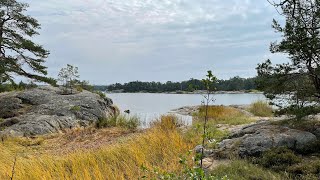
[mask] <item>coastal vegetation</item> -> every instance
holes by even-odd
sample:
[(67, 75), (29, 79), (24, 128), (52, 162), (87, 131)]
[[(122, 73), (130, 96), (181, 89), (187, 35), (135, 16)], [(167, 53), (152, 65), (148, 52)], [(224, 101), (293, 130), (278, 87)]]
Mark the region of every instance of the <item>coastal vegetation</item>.
[[(144, 82), (136, 81), (122, 84), (118, 83), (106, 86), (95, 86), (96, 89), (103, 91), (107, 90), (108, 91), (116, 91), (132, 93), (137, 92), (148, 92), (152, 93), (171, 92), (193, 92), (197, 90), (206, 90), (206, 86), (202, 80), (194, 79), (187, 80), (189, 81), (175, 82), (169, 81), (165, 83), (157, 82)], [(237, 76), (228, 80), (217, 80), (215, 86), (217, 91), (245, 91), (250, 92), (257, 88), (255, 82), (255, 78), (241, 78)]]
[(256, 116), (267, 117), (269, 117), (273, 115), (273, 111), (274, 111), (272, 107), (272, 106), (269, 105), (268, 102), (262, 101), (259, 101), (252, 103), (249, 108), (249, 112), (250, 112)]
[[(12, 174), (12, 167), (15, 161), (14, 179), (107, 179), (154, 179), (161, 179), (161, 177), (168, 177), (168, 179), (175, 177), (191, 177), (185, 172), (195, 173), (193, 167), (196, 167), (198, 163), (197, 155), (192, 152), (193, 148), (201, 141), (203, 132), (203, 121), (198, 121), (190, 127), (185, 127), (181, 126), (179, 119), (173, 116), (162, 116), (159, 120), (152, 123), (150, 129), (142, 130), (136, 129), (134, 134), (129, 126), (120, 126), (116, 123), (105, 128), (97, 129), (90, 127), (83, 129), (76, 129), (67, 131), (63, 134), (50, 135), (33, 138), (5, 138), (0, 145), (1, 162), (0, 175), (0, 179), (8, 179)], [(255, 171), (262, 172), (249, 177), (281, 177), (276, 173), (269, 171), (265, 171), (263, 167), (258, 167), (242, 160), (218, 166), (217, 170), (212, 171), (211, 177), (231, 179), (242, 176), (239, 172), (245, 169), (246, 172)], [(218, 123), (224, 122), (227, 126), (226, 112), (237, 111), (233, 109), (218, 107), (212, 107), (208, 112), (217, 116), (216, 119), (208, 119), (207, 129), (209, 133), (210, 147), (214, 147), (228, 135), (228, 130), (219, 130), (217, 127)], [(121, 121), (130, 123), (130, 119)], [(242, 113), (231, 113), (235, 116)]]
[(273, 104), (283, 109), (282, 113), (287, 113), (295, 115), (299, 119), (309, 114), (320, 113), (318, 106), (320, 94), (320, 78), (319, 71), (320, 65), (319, 61), (320, 39), (320, 29), (318, 25), (320, 22), (320, 2), (317, 0), (307, 0), (303, 1), (299, 0), (282, 0), (278, 2), (271, 3), (285, 20), (285, 24), (274, 19), (272, 26), (274, 30), (282, 36), (281, 41), (271, 43), (270, 49), (271, 53), (279, 53), (287, 55), (291, 62), (273, 65), (271, 60), (267, 60), (263, 63), (259, 64), (257, 68), (258, 75), (257, 80), (257, 87), (266, 94), (266, 96), (272, 100)]

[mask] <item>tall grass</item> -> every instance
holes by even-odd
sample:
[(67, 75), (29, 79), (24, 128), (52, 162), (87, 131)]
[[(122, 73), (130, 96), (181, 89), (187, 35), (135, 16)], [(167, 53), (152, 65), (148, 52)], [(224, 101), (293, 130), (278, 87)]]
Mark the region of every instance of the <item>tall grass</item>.
[(104, 179), (139, 179), (145, 174), (141, 166), (151, 169), (157, 169), (168, 172), (179, 172), (181, 168), (179, 161), (179, 156), (187, 152), (194, 147), (194, 143), (186, 141), (176, 126), (169, 123), (170, 121), (164, 120), (161, 126), (156, 125), (144, 133), (137, 134), (132, 138), (107, 146), (87, 152), (77, 152), (60, 156), (56, 156), (48, 154), (42, 155), (35, 155), (29, 152), (24, 152), (24, 147), (19, 145), (14, 141), (9, 141), (4, 144), (0, 144), (0, 179), (9, 179), (14, 159), (17, 156), (14, 179)]
[(263, 101), (259, 101), (252, 103), (249, 108), (249, 111), (256, 116), (265, 117), (269, 117), (273, 116), (273, 110), (272, 108), (267, 102)]
[(137, 129), (138, 125), (139, 127), (141, 123), (138, 117), (136, 116), (120, 115), (118, 116), (114, 116), (107, 118), (103, 119), (99, 119), (96, 124), (97, 129), (98, 128), (115, 127), (121, 127), (133, 130)]
[[(208, 108), (208, 112), (209, 122), (216, 124), (221, 124), (236, 125), (247, 124), (255, 121), (255, 120), (249, 117), (242, 112), (235, 108), (223, 106), (209, 106)], [(202, 107), (199, 109), (199, 113), (196, 113), (195, 116), (195, 120), (198, 121), (203, 121), (203, 118), (205, 113), (205, 109), (206, 108)]]

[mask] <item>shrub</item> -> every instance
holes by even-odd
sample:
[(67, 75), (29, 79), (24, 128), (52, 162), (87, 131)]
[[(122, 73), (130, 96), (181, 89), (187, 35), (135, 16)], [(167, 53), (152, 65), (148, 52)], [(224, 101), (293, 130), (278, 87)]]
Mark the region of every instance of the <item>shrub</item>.
[(261, 159), (258, 160), (258, 163), (265, 167), (270, 168), (274, 170), (281, 171), (285, 170), (286, 168), (294, 164), (299, 163), (302, 161), (302, 158), (298, 156), (291, 150), (285, 147), (278, 147), (280, 148), (275, 148), (265, 152), (262, 156)]
[(100, 97), (104, 99), (105, 97), (106, 99), (106, 94), (100, 91), (95, 91), (94, 93), (98, 94)]
[(79, 92), (83, 92), (83, 88), (81, 86), (77, 85), (76, 87), (75, 85), (76, 90)]
[(273, 114), (273, 110), (271, 106), (266, 102), (262, 101), (259, 101), (252, 103), (249, 108), (249, 111), (256, 116), (265, 117), (271, 117)]
[(287, 170), (291, 175), (293, 177), (303, 177), (300, 179), (319, 179), (320, 171), (320, 161), (319, 159), (317, 160), (308, 160), (302, 163), (294, 165), (288, 168)]
[(281, 115), (285, 114), (289, 115), (293, 115), (297, 118), (296, 119), (300, 120), (305, 117), (309, 115), (320, 113), (320, 108), (319, 106), (315, 106), (309, 105), (311, 106), (302, 107), (295, 105), (291, 105), (291, 106), (284, 108), (276, 112), (277, 115)]
[(138, 128), (139, 124), (140, 126), (140, 121), (138, 117), (136, 116), (132, 116), (120, 115), (118, 116), (113, 116), (109, 118), (99, 119), (96, 124), (97, 129), (98, 128), (115, 127), (121, 127), (133, 130)]

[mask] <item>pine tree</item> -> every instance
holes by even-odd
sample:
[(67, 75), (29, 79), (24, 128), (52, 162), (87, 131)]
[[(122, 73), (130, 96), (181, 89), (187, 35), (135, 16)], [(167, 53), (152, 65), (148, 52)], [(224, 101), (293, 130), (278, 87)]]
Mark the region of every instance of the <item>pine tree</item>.
[(40, 34), (36, 31), (40, 29), (40, 25), (37, 20), (28, 15), (22, 14), (28, 9), (28, 4), (20, 3), (15, 0), (1, 0), (0, 3), (0, 84), (9, 81), (13, 82), (14, 76), (21, 76), (42, 82), (46, 82), (52, 84), (56, 84), (54, 79), (45, 77), (47, 74), (47, 68), (44, 64), (46, 59), (49, 55), (49, 51), (45, 50), (42, 46), (35, 43), (30, 39)]

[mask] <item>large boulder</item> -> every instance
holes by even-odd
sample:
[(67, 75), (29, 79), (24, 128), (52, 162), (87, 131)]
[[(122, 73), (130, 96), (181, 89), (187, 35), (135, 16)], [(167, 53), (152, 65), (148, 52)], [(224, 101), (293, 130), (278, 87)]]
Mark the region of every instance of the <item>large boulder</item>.
[(227, 139), (223, 141), (219, 144), (219, 148), (214, 153), (216, 156), (225, 157), (233, 155), (244, 157), (249, 156), (259, 156), (264, 152), (277, 147), (286, 147), (298, 152), (302, 152), (310, 150), (312, 147), (311, 145), (317, 143), (317, 137), (313, 134), (309, 132), (293, 129), (286, 127), (275, 125), (268, 123), (259, 123), (257, 124), (249, 125), (234, 133)]
[(68, 129), (80, 126), (87, 126), (95, 122), (100, 119), (109, 117), (114, 115), (115, 111), (112, 100), (108, 98), (102, 98), (97, 94), (86, 91), (68, 95), (62, 95), (59, 88), (48, 86), (45, 86), (19, 92), (13, 92), (0, 94), (0, 124), (1, 134), (5, 134), (17, 136), (27, 136), (40, 135), (58, 132), (64, 129)]

